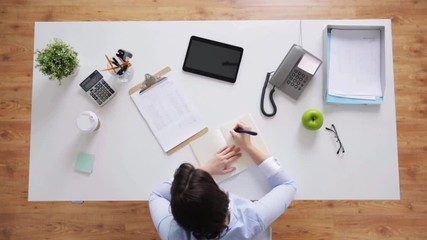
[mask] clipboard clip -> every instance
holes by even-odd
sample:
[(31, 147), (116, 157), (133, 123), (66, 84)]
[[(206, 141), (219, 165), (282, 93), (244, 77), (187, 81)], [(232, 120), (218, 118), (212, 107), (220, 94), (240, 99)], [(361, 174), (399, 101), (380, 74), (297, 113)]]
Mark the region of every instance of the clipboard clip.
[(143, 93), (146, 89), (150, 88), (150, 87), (158, 82), (162, 81), (163, 80), (167, 78), (165, 76), (161, 76), (157, 74), (153, 75), (146, 73), (145, 76), (145, 80), (142, 84), (141, 88), (139, 92), (139, 94)]
[(145, 77), (144, 81), (141, 82), (129, 89), (129, 95), (135, 94), (139, 93), (140, 94), (144, 92), (144, 91), (160, 81), (161, 81), (167, 78), (167, 77), (164, 76), (171, 71), (171, 68), (170, 67), (166, 67), (164, 68), (158, 72), (152, 75), (147, 73), (146, 75), (145, 73)]

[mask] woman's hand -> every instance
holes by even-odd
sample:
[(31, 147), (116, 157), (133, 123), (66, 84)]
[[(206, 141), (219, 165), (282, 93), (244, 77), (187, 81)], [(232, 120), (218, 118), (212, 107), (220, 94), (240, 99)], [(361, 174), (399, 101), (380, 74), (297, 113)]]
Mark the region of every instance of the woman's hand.
[(242, 122), (240, 122), (232, 129), (234, 130), (230, 130), (230, 133), (233, 139), (236, 143), (238, 145), (245, 151), (249, 154), (253, 161), (258, 165), (262, 163), (268, 157), (267, 153), (265, 153), (260, 150), (252, 144), (250, 135), (245, 133), (238, 133), (233, 129), (240, 128), (241, 128), (245, 130), (252, 130), (249, 126)]
[(230, 130), (230, 133), (234, 141), (242, 148), (246, 151), (247, 151), (252, 147), (251, 136), (252, 135), (246, 134), (240, 134), (234, 131), (234, 128), (235, 129), (240, 128), (244, 130), (251, 130), (251, 128), (249, 126), (242, 122), (240, 122), (236, 124), (236, 125), (233, 129), (233, 130)]
[(241, 155), (240, 148), (239, 148), (234, 145), (230, 146), (227, 146), (222, 148), (216, 153), (212, 157), (206, 164), (199, 168), (213, 175), (221, 175), (229, 173), (235, 170), (235, 167), (230, 167), (229, 165), (233, 162), (237, 160)]

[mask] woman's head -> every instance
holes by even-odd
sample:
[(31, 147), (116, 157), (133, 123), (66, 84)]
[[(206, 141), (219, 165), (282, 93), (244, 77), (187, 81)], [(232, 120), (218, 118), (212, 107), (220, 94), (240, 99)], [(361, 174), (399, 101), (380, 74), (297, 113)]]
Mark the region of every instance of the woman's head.
[(215, 238), (226, 228), (225, 221), (227, 216), (229, 201), (227, 194), (220, 189), (213, 179), (210, 174), (200, 169), (196, 169), (190, 164), (184, 163), (176, 170), (171, 189), (171, 207), (173, 215), (178, 224), (186, 230), (192, 232), (195, 237), (200, 238)]

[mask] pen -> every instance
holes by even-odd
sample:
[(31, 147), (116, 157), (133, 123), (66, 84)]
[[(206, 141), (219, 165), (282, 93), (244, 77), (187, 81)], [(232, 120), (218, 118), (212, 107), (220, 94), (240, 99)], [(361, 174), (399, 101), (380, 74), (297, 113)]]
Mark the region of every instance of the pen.
[(244, 133), (254, 136), (258, 135), (256, 134), (258, 133), (253, 131), (247, 130), (245, 130), (239, 127), (233, 130), (236, 132), (240, 133)]
[(112, 59), (113, 61), (111, 62), (117, 66), (120, 66), (120, 64), (117, 59), (113, 57)]

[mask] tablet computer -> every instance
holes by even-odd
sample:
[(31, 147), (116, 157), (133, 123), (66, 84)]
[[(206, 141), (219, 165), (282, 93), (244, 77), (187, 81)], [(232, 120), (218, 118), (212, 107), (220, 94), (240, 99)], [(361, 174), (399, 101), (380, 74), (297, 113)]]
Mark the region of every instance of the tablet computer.
[(183, 70), (189, 72), (233, 83), (236, 81), (237, 76), (243, 53), (243, 48), (195, 36), (191, 36), (183, 66)]

